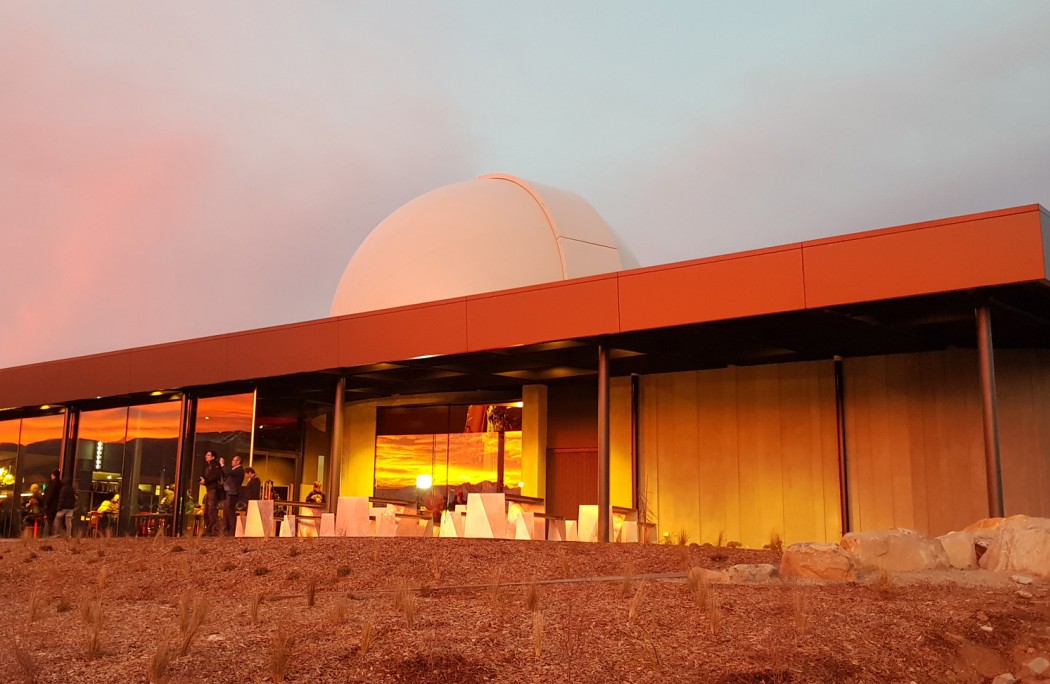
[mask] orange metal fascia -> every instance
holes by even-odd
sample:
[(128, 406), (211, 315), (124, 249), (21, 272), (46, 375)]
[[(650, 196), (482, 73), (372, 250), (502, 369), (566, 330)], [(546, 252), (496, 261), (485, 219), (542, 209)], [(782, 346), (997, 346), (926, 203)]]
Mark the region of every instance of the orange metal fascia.
[(806, 305), (812, 308), (1038, 280), (1046, 278), (1046, 264), (1040, 205), (1021, 207), (844, 236), (802, 243)]
[(618, 275), (619, 289), (620, 329), (624, 331), (645, 329), (751, 316), (800, 309), (805, 307), (801, 244), (783, 246), (659, 267), (623, 272)]
[(468, 351), (503, 348), (543, 342), (606, 334), (619, 331), (618, 294), (617, 274), (613, 273), (469, 297), (466, 302)]
[(349, 367), (382, 362), (399, 361), (418, 357), (464, 353), (467, 349), (466, 320), (466, 301), (464, 297), (435, 303), (402, 307), (375, 312), (342, 316), (336, 319), (338, 326), (338, 367)]

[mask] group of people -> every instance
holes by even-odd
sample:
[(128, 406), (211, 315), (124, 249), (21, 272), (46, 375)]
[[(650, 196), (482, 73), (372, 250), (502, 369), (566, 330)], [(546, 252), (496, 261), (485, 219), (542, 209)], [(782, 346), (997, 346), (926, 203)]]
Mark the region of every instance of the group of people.
[(62, 481), (60, 470), (54, 470), (42, 490), (40, 484), (31, 484), (29, 496), (24, 505), (24, 521), (27, 526), (44, 523), (44, 535), (56, 536), (63, 527), (67, 536), (71, 535), (73, 510), (76, 504), (76, 493), (70, 480)]
[(232, 537), (236, 531), (237, 510), (247, 508), (247, 501), (261, 499), (261, 484), (254, 469), (250, 467), (244, 468), (240, 456), (234, 456), (228, 466), (224, 458), (216, 456), (211, 450), (204, 454), (205, 464), (204, 471), (199, 481), (206, 489), (204, 505), (205, 536), (219, 536), (218, 519), (218, 502), (223, 501), (223, 533)]

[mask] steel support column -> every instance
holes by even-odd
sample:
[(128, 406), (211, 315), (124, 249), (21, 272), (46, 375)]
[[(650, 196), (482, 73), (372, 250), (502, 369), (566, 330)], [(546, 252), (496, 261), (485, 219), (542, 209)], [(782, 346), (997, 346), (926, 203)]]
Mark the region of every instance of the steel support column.
[(979, 303), (976, 309), (977, 336), (982, 404), (984, 447), (989, 517), (1002, 517), (1004, 509), (999, 436), (998, 414), (991, 319), (990, 311), (986, 303)]
[(329, 470), (332, 483), (329, 487), (330, 499), (336, 503), (341, 493), (341, 473), (343, 430), (344, 404), (345, 400), (346, 378), (341, 375), (336, 384), (334, 397), (331, 430), (331, 441)]
[(598, 445), (598, 542), (610, 542), (610, 439), (609, 412), (610, 399), (609, 380), (609, 352), (607, 343), (603, 342), (598, 345), (598, 405), (597, 409)]

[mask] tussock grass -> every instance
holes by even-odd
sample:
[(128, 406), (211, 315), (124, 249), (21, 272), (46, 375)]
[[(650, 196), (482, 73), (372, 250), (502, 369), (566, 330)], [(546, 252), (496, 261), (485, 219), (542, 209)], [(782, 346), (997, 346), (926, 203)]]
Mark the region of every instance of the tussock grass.
[(643, 593), (645, 589), (645, 583), (641, 583), (631, 601), (629, 609), (628, 620), (629, 622), (634, 621), (638, 614), (641, 604)]
[(188, 653), (193, 641), (204, 622), (209, 611), (209, 605), (202, 599), (196, 598), (191, 588), (187, 589), (180, 600), (179, 613), (179, 624), (181, 639), (178, 655), (183, 656)]
[(686, 583), (702, 610), (706, 608), (710, 592), (710, 583), (706, 573), (702, 568), (696, 567), (689, 568), (686, 578)]
[(621, 598), (626, 598), (630, 592), (633, 582), (633, 578), (636, 573), (635, 565), (631, 562), (627, 562), (624, 567), (623, 574), (623, 580), (620, 582)]
[(399, 578), (395, 583), (393, 594), (393, 607), (395, 611), (401, 611), (407, 598), (411, 592), (409, 584), (407, 580), (403, 578)]
[(348, 602), (343, 598), (341, 597), (336, 600), (331, 609), (330, 616), (333, 624), (336, 626), (342, 625), (345, 621), (348, 610)]
[(540, 611), (534, 611), (532, 617), (532, 630), (534, 653), (538, 659), (542, 654), (542, 647), (544, 627), (544, 614)]
[(100, 569), (98, 578), (97, 582), (98, 588), (100, 592), (105, 589), (108, 579), (109, 574), (107, 566), (102, 566)]
[(167, 671), (175, 652), (174, 646), (162, 637), (158, 642), (147, 666), (147, 679), (150, 684), (162, 684), (167, 681)]
[(39, 590), (34, 589), (30, 594), (28, 604), (28, 622), (32, 623), (35, 621), (39, 613), (41, 600), (41, 596)]
[(417, 613), (418, 601), (416, 594), (410, 592), (405, 595), (401, 608), (401, 612), (403, 613), (407, 629), (413, 629)]
[(431, 557), (428, 562), (428, 566), (435, 582), (440, 582), (442, 578), (442, 570), (440, 562), (437, 557)]
[(102, 622), (102, 611), (101, 598), (97, 598), (95, 602), (82, 605), (81, 615), (87, 625), (87, 629), (88, 633), (85, 645), (85, 656), (88, 661), (93, 661), (100, 655), (101, 651), (100, 641)]
[(783, 550), (783, 541), (778, 531), (772, 530), (770, 534), (769, 542), (765, 547), (773, 551), (780, 552)]
[(808, 596), (801, 591), (796, 589), (791, 596), (791, 605), (794, 622), (795, 630), (797, 634), (802, 635), (806, 634), (808, 630), (812, 616), (812, 603)]
[(263, 600), (263, 593), (254, 593), (249, 605), (249, 615), (251, 624), (256, 625), (259, 621), (259, 607)]
[(678, 532), (675, 538), (675, 542), (680, 546), (687, 546), (690, 541), (690, 534), (688, 530), (682, 527)]
[(373, 644), (375, 639), (375, 632), (374, 623), (372, 620), (368, 620), (363, 624), (359, 644), (360, 653), (364, 654), (368, 652)]
[(287, 634), (278, 631), (271, 640), (271, 646), (270, 655), (268, 663), (271, 681), (275, 684), (283, 684), (287, 675), (289, 667), (290, 645), (290, 639)]
[(25, 647), (20, 640), (14, 638), (13, 643), (14, 658), (17, 670), (15, 674), (20, 677), (20, 681), (24, 684), (35, 684), (37, 680), (38, 665), (30, 652)]
[(525, 586), (524, 593), (524, 604), (527, 610), (534, 613), (538, 611), (539, 606), (540, 592), (537, 584), (534, 578), (530, 583)]
[(716, 593), (712, 592), (708, 596), (705, 607), (705, 612), (709, 622), (711, 632), (713, 636), (719, 636), (722, 626), (722, 613), (721, 602)]
[(308, 583), (307, 588), (306, 595), (307, 603), (307, 607), (312, 608), (315, 604), (316, 584), (316, 580), (311, 579)]

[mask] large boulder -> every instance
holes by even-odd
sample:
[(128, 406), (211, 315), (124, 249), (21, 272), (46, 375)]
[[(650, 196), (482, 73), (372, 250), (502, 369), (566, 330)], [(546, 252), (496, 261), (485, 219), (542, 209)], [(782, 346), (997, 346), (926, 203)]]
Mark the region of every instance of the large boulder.
[(768, 564), (738, 564), (730, 567), (727, 572), (728, 578), (730, 583), (746, 583), (750, 584), (757, 583), (766, 583), (776, 578), (778, 571), (776, 566)]
[(977, 558), (975, 546), (975, 533), (970, 531), (962, 531), (958, 532), (951, 532), (937, 537), (948, 557), (950, 565), (954, 568), (964, 570), (977, 568)]
[(860, 567), (880, 569), (890, 572), (913, 571), (940, 569), (946, 569), (950, 567), (949, 559), (940, 541), (913, 530), (899, 528), (846, 534), (840, 542), (841, 547), (855, 556)]
[(1050, 578), (1050, 519), (1042, 518), (1030, 518), (1026, 516), (1015, 516), (1004, 521), (987, 550), (980, 560), (980, 566), (989, 570), (1023, 572)]
[(851, 581), (856, 580), (857, 570), (853, 557), (839, 545), (827, 543), (797, 543), (784, 549), (779, 573), (782, 578), (809, 579), (832, 581)]

